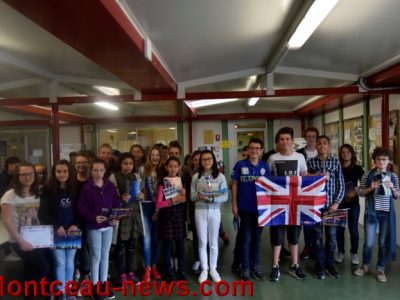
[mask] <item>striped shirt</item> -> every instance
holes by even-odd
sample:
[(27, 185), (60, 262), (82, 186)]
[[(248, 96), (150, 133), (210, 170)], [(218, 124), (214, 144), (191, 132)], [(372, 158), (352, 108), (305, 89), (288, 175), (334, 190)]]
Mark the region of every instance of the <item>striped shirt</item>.
[(321, 160), (318, 156), (311, 159), (307, 161), (308, 168), (308, 172), (315, 175), (328, 172), (329, 173), (329, 177), (326, 184), (327, 196), (327, 201), (325, 207), (331, 206), (333, 202), (340, 204), (344, 196), (345, 186), (342, 170), (340, 163), (336, 158), (329, 154), (326, 160)]
[[(392, 191), (383, 184), (380, 187), (376, 188), (373, 192), (374, 209), (377, 211), (383, 211), (390, 212), (390, 202), (392, 195)], [(395, 173), (389, 172), (380, 172), (375, 169), (373, 169), (363, 175), (360, 186), (361, 190), (363, 191), (368, 188), (372, 184), (368, 184), (367, 182), (371, 172), (374, 172), (372, 176), (373, 180), (374, 181), (378, 180), (384, 183), (384, 182), (393, 180), (393, 185), (396, 190), (399, 190), (399, 181), (398, 177)]]

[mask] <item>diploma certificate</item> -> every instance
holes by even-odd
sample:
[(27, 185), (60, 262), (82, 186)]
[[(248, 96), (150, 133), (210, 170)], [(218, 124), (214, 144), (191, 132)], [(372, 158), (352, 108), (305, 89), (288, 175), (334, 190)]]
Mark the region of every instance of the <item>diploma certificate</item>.
[(21, 226), (20, 233), (23, 239), (30, 243), (34, 248), (53, 248), (54, 246), (54, 241), (53, 226), (49, 225), (39, 225), (37, 226)]

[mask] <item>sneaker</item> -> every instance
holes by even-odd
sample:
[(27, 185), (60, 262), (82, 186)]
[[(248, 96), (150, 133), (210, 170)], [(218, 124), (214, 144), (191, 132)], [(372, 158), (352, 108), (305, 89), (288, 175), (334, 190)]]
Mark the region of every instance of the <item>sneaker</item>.
[(241, 276), (240, 276), (243, 281), (250, 281), (250, 272), (248, 271), (243, 271), (242, 273), (241, 271)]
[(151, 268), (151, 274), (153, 279), (156, 280), (161, 280), (161, 275), (158, 270), (156, 265), (152, 265)]
[(211, 270), (210, 273), (210, 275), (214, 283), (217, 283), (221, 281), (221, 278), (219, 274), (216, 270)]
[(149, 282), (151, 278), (151, 267), (149, 266), (150, 267), (145, 267), (144, 272), (142, 276), (142, 281)]
[(304, 259), (305, 260), (310, 258), (311, 248), (306, 246), (305, 246), (301, 254), (300, 255), (300, 259)]
[(306, 276), (303, 272), (298, 264), (293, 264), (295, 265), (290, 266), (289, 270), (289, 274), (300, 280), (304, 280), (306, 277)]
[(119, 279), (118, 284), (122, 287), (125, 281), (126, 283), (127, 279), (126, 273), (124, 273), (119, 275)]
[(201, 272), (200, 265), (200, 261), (195, 261), (193, 265), (192, 264), (192, 269), (195, 274), (199, 274)]
[(240, 278), (241, 276), (241, 271), (240, 266), (237, 266), (233, 264), (231, 267), (231, 272), (233, 273)]
[(279, 281), (280, 275), (280, 271), (279, 266), (274, 265), (271, 272), (270, 276), (270, 280), (275, 282)]
[(351, 264), (354, 265), (358, 265), (359, 263), (359, 259), (357, 254), (351, 254)]
[[(115, 299), (115, 295), (111, 286), (110, 285), (108, 289), (107, 293), (108, 292), (106, 296), (104, 296), (104, 299), (111, 300), (111, 299)], [(106, 283), (102, 283), (101, 286), (102, 291), (105, 292), (107, 287)]]
[(97, 292), (97, 286), (99, 285), (95, 284), (97, 285), (93, 285), (93, 294), (92, 296), (93, 300), (102, 300), (104, 299), (102, 295), (101, 297)]
[(21, 260), (21, 259), (17, 254), (12, 253), (8, 254), (8, 255), (4, 257), (4, 262), (16, 262)]
[(77, 268), (74, 273), (73, 280), (78, 283), (79, 283), (81, 275), (79, 270)]
[(291, 254), (290, 251), (283, 247), (282, 246), (280, 254), (280, 258), (284, 257), (287, 258), (291, 258)]
[(325, 271), (324, 269), (320, 269), (312, 276), (315, 278), (321, 280), (325, 279)]
[(364, 265), (360, 267), (354, 271), (354, 275), (361, 276), (363, 276), (368, 273), (368, 267), (365, 265)]
[(387, 281), (386, 275), (385, 274), (383, 270), (379, 270), (377, 274), (377, 279), (379, 282), (383, 282), (382, 283)]
[(183, 272), (178, 271), (176, 276), (177, 280), (182, 281), (187, 281), (187, 275)]
[(127, 280), (130, 281), (134, 282), (135, 285), (139, 285), (140, 281), (135, 275), (133, 272), (130, 272), (127, 277)]
[(256, 267), (250, 272), (251, 277), (257, 280), (264, 280), (265, 278), (265, 274), (262, 272)]
[(335, 255), (334, 259), (336, 263), (343, 263), (344, 259), (344, 253), (340, 252), (339, 252), (336, 254)]
[(198, 279), (198, 281), (200, 284), (208, 279), (208, 272), (206, 271), (201, 271), (200, 275)]
[(340, 275), (336, 270), (334, 266), (330, 266), (326, 268), (326, 274), (330, 277), (336, 279), (340, 278)]

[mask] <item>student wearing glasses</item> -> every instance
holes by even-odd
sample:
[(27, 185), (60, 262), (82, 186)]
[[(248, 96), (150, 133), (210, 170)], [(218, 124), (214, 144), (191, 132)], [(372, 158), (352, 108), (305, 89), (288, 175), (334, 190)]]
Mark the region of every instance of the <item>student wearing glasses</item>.
[(382, 147), (378, 147), (373, 150), (372, 157), (375, 167), (362, 176), (359, 194), (366, 197), (366, 208), (364, 216), (364, 229), (365, 235), (363, 253), (363, 264), (353, 273), (358, 276), (363, 276), (369, 273), (371, 260), (376, 236), (376, 231), (379, 225), (378, 242), (377, 279), (380, 282), (387, 282), (385, 271), (387, 260), (394, 260), (396, 257), (396, 221), (393, 200), (398, 198), (399, 194), (399, 180), (397, 174), (389, 171), (388, 166), (392, 158), (392, 154), (389, 149)]
[(240, 218), (239, 236), (241, 237), (240, 251), (241, 255), (241, 276), (243, 280), (249, 280), (250, 276), (257, 280), (263, 280), (265, 277), (259, 268), (259, 260), (261, 240), (261, 236), (263, 228), (258, 226), (258, 214), (255, 181), (259, 176), (270, 176), (270, 170), (267, 164), (260, 159), (263, 152), (264, 145), (262, 140), (258, 138), (251, 138), (247, 147), (250, 158), (238, 161), (235, 165), (231, 175), (232, 183), (232, 211), (234, 218)]

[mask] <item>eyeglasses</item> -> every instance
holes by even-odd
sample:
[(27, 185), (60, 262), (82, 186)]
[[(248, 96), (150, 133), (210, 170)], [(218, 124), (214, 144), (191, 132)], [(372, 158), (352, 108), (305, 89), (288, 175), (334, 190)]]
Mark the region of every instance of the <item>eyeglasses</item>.
[(18, 176), (25, 177), (33, 177), (34, 176), (34, 172), (30, 172), (32, 173), (22, 173), (18, 174)]
[(375, 158), (375, 161), (383, 161), (381, 162), (389, 161), (389, 159), (387, 158), (381, 158), (377, 157), (379, 158)]
[(211, 157), (209, 158), (204, 158), (200, 160), (202, 161), (210, 161), (214, 159)]
[(263, 148), (259, 147), (249, 147), (246, 149), (251, 150), (260, 150)]

